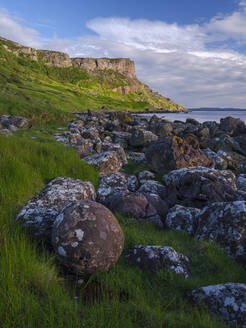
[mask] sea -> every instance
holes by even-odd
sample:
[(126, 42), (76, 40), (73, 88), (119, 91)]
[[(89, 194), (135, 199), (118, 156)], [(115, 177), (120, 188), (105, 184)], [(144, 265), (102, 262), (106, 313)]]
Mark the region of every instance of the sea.
[[(187, 118), (191, 118), (195, 119), (201, 123), (205, 122), (206, 121), (215, 121), (219, 123), (221, 118), (224, 118), (230, 116), (235, 118), (239, 118), (245, 122), (246, 124), (246, 110), (220, 111), (222, 110), (194, 110), (194, 111), (186, 113), (161, 113), (155, 114), (157, 116), (172, 121), (178, 120), (182, 121), (186, 121)], [(142, 116), (152, 116), (153, 114), (142, 114)]]

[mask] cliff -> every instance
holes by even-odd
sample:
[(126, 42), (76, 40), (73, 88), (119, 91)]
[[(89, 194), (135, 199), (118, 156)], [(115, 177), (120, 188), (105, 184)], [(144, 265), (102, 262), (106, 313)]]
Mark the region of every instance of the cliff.
[[(18, 59), (16, 63), (23, 65), (25, 60), (25, 65), (33, 66), (35, 61), (38, 65), (36, 69), (42, 69), (42, 74), (45, 73), (50, 78), (62, 80), (62, 83), (71, 83), (76, 85), (77, 90), (72, 92), (76, 95), (86, 91), (87, 95), (97, 96), (97, 108), (101, 100), (104, 107), (104, 100), (99, 97), (114, 98), (117, 105), (121, 102), (131, 107), (136, 103), (136, 108), (143, 107), (151, 109), (161, 109), (169, 111), (186, 111), (184, 107), (176, 104), (168, 98), (162, 96), (140, 81), (136, 78), (135, 66), (134, 62), (128, 58), (70, 58), (68, 54), (62, 52), (47, 50), (37, 50), (33, 48), (24, 46), (18, 43), (0, 37), (0, 46), (4, 48), (5, 53), (14, 54)], [(1, 61), (7, 61), (9, 56), (2, 56)], [(112, 94), (112, 92), (122, 95), (124, 97), (120, 99), (117, 95)], [(31, 60), (34, 62), (27, 62)], [(118, 97), (118, 101), (115, 100)]]

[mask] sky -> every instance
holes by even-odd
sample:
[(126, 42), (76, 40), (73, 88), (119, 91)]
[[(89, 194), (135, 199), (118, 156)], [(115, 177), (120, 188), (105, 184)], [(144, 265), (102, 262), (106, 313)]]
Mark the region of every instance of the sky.
[(122, 1), (110, 0), (70, 0), (37, 1), (23, 0), (0, 0), (0, 36), (35, 48), (56, 50), (66, 52), (72, 57), (128, 57), (135, 61), (136, 71), (138, 78), (160, 93), (187, 107), (229, 107), (246, 108), (246, 0), (126, 0)]

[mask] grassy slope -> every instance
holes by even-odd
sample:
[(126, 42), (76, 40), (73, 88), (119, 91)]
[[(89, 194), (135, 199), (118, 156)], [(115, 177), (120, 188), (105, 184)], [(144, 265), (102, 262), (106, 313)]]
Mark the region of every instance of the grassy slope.
[[(125, 235), (125, 249), (136, 244), (155, 245), (168, 245), (191, 257), (191, 278), (186, 280), (168, 272), (160, 272), (156, 274), (140, 270), (137, 266), (129, 266), (122, 256), (116, 266), (107, 273), (92, 275), (88, 283), (79, 287), (76, 279), (64, 272), (51, 254), (37, 246), (15, 222), (15, 217), (21, 206), (44, 186), (49, 180), (58, 176), (69, 176), (91, 181), (96, 185), (99, 177), (96, 171), (81, 161), (73, 149), (65, 147), (44, 134), (34, 130), (17, 131), (15, 137), (0, 136), (0, 241), (0, 294), (1, 298), (0, 307), (1, 327), (49, 328), (98, 327), (122, 328), (137, 327), (225, 327), (225, 323), (220, 323), (208, 315), (207, 311), (199, 312), (185, 299), (185, 293), (194, 288), (206, 285), (231, 281), (238, 282), (245, 282), (246, 272), (241, 266), (228, 258), (216, 245), (203, 242), (197, 242), (191, 237), (179, 232), (161, 231), (149, 224), (130, 222), (121, 216), (117, 216)], [(128, 170), (137, 169), (128, 167)]]
[(0, 113), (30, 117), (38, 121), (46, 122), (59, 120), (64, 121), (68, 120), (71, 116), (66, 111), (81, 111), (89, 108), (96, 109), (100, 109), (103, 105), (108, 109), (127, 109), (142, 110), (153, 107), (164, 107), (169, 108), (173, 106), (149, 94), (144, 90), (124, 95), (112, 91), (111, 89), (129, 84), (127, 78), (120, 74), (112, 71), (101, 71), (96, 75), (90, 75), (84, 70), (73, 67), (66, 68), (50, 67), (44, 64), (41, 59), (37, 62), (32, 60), (26, 55), (21, 55), (17, 56), (7, 50), (2, 46), (7, 45), (9, 49), (15, 50), (15, 45), (7, 41), (0, 40)]

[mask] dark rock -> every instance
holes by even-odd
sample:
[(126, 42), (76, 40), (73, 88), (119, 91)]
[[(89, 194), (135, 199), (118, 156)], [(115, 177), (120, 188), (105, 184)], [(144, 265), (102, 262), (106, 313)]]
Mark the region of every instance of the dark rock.
[(52, 243), (57, 256), (61, 263), (66, 266), (70, 270), (76, 273), (83, 274), (88, 274), (106, 271), (110, 269), (117, 261), (123, 249), (124, 243), (124, 238), (123, 233), (115, 217), (107, 208), (100, 204), (92, 201), (73, 202), (67, 205), (58, 216), (55, 221), (52, 233)]
[(162, 199), (165, 199), (167, 196), (167, 189), (164, 185), (157, 181), (153, 180), (146, 180), (141, 186), (138, 190), (138, 192), (143, 193), (148, 193), (155, 194), (159, 195)]
[(170, 173), (163, 176), (164, 183), (167, 187), (168, 196), (168, 200), (171, 206), (178, 204), (189, 207), (193, 207), (200, 208), (212, 202), (220, 202), (237, 200), (236, 185), (236, 179), (234, 174), (230, 171), (217, 170), (203, 167), (191, 167), (189, 168), (184, 168), (170, 172)]
[(138, 178), (141, 184), (142, 181), (149, 180), (153, 180), (155, 178), (155, 174), (149, 171), (145, 170), (138, 173)]
[(117, 143), (121, 145), (124, 149), (128, 148), (129, 142), (131, 135), (131, 133), (127, 132), (122, 132), (113, 131), (110, 135), (114, 143)]
[(88, 156), (82, 159), (85, 161), (89, 164), (93, 165), (98, 168), (100, 174), (108, 174), (112, 173), (117, 172), (121, 169), (122, 165), (122, 162), (118, 155), (119, 154), (115, 151), (109, 151), (90, 156)]
[(58, 177), (48, 183), (44, 189), (35, 197), (28, 202), (18, 214), (17, 219), (22, 225), (24, 227), (28, 228), (31, 234), (50, 242), (51, 232), (54, 220), (63, 207), (72, 201), (83, 200), (95, 200), (96, 194), (94, 187), (91, 183), (76, 179), (62, 177)]
[(220, 129), (233, 136), (238, 136), (238, 135), (246, 133), (246, 126), (244, 122), (241, 119), (237, 118), (229, 117), (225, 117), (227, 118), (221, 118), (220, 123)]
[(138, 187), (139, 189), (139, 183), (137, 177), (135, 175), (131, 175), (127, 177), (127, 186), (129, 190), (130, 191), (134, 192), (137, 191)]
[(12, 128), (12, 130), (24, 128), (30, 128), (32, 124), (31, 123), (29, 120), (23, 117), (6, 115), (0, 115), (0, 124), (4, 127), (11, 130)]
[(173, 207), (172, 207), (168, 213), (165, 222), (167, 229), (174, 230), (182, 231), (188, 234), (193, 235), (196, 230), (197, 227), (198, 217), (200, 213), (200, 210), (196, 208), (186, 207), (178, 205), (177, 205)]
[(200, 123), (198, 121), (192, 118), (187, 118), (186, 120), (186, 124), (198, 125), (199, 127)]
[(207, 309), (212, 313), (217, 316), (221, 316), (227, 323), (232, 324), (237, 324), (238, 327), (245, 328), (246, 326), (246, 285), (239, 283), (233, 283), (229, 282), (229, 283), (208, 286), (199, 288), (192, 291), (190, 297), (193, 303), (205, 308), (207, 311)]
[(159, 227), (163, 227), (162, 221), (157, 211), (154, 207), (148, 200), (144, 194), (140, 193), (126, 192), (118, 193), (111, 196), (108, 200), (108, 207), (115, 213), (119, 213), (128, 217), (133, 217), (137, 219), (143, 219), (149, 221), (153, 223)]
[(210, 159), (203, 151), (199, 149), (195, 149), (185, 141), (178, 137), (164, 137), (163, 140), (152, 143), (147, 149), (145, 153), (148, 165), (150, 169), (157, 173), (166, 173), (173, 170), (185, 167), (196, 166), (214, 167), (214, 160)]
[(213, 203), (204, 208), (201, 212), (198, 219), (198, 227), (195, 234), (195, 238), (198, 240), (206, 240), (219, 243), (220, 245), (230, 257), (239, 260), (246, 261), (246, 202), (243, 201), (227, 202)]
[(137, 164), (142, 166), (146, 166), (147, 162), (146, 164), (146, 158), (144, 153), (134, 152), (128, 152), (129, 159)]
[(142, 130), (138, 129), (133, 132), (129, 141), (130, 145), (134, 147), (145, 147), (149, 145), (151, 143), (155, 141), (157, 141), (158, 137), (150, 131)]
[(127, 250), (125, 256), (130, 263), (139, 265), (142, 269), (154, 271), (163, 270), (167, 271), (170, 270), (175, 272), (176, 274), (181, 275), (185, 278), (187, 278), (190, 276), (189, 269), (190, 262), (188, 257), (180, 253), (178, 253), (172, 248), (168, 246), (148, 246), (136, 245), (131, 249)]

